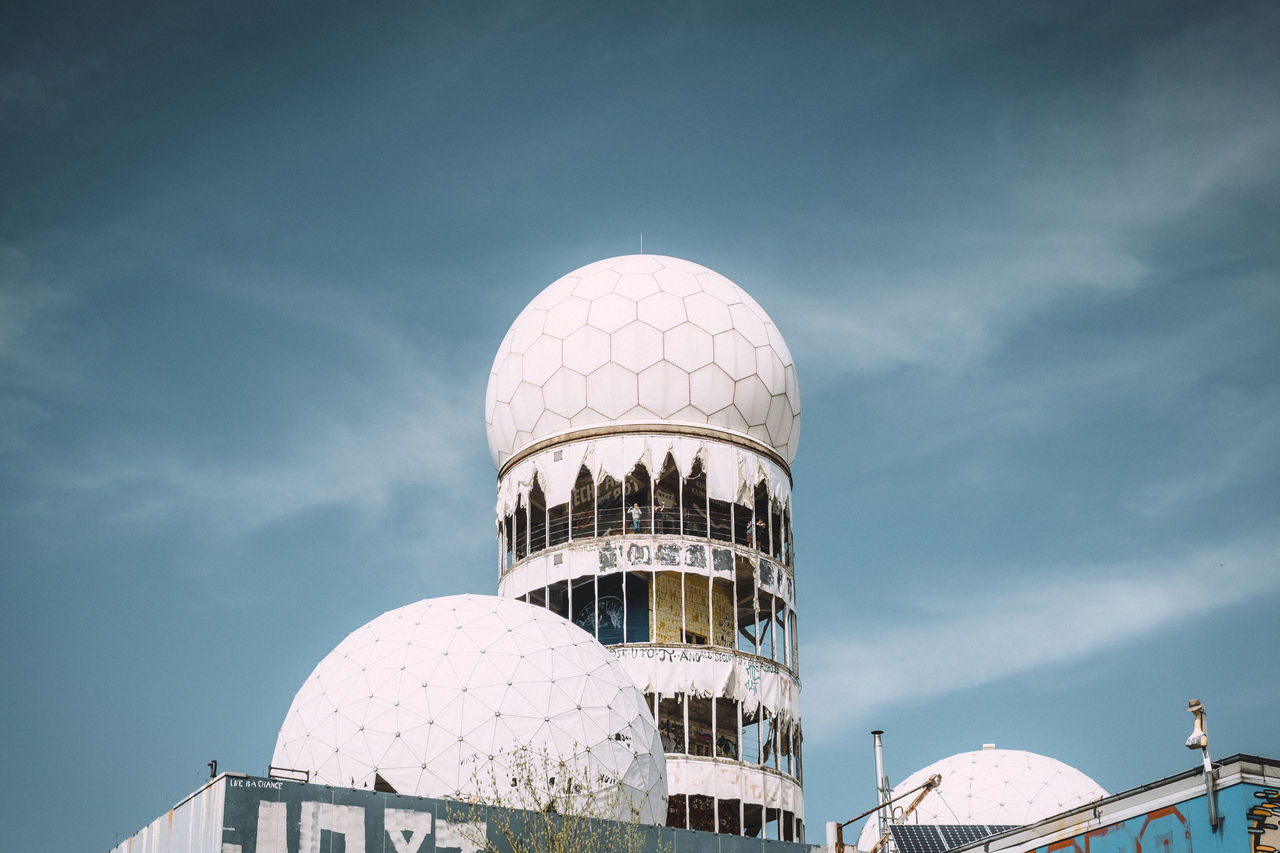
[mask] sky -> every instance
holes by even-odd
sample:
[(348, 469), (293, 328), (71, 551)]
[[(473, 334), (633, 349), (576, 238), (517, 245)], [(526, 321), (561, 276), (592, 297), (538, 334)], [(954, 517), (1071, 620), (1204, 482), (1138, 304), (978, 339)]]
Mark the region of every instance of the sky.
[(1213, 755), (1280, 755), (1280, 654), (1280, 6), (1270, 2), (610, 3), (19, 3), (0, 18), (0, 717), (11, 738), (0, 780), (0, 821), (8, 849), (105, 850), (149, 822), (220, 768), (264, 775), (285, 710), (313, 666), (349, 632), (383, 612), (428, 595), (496, 591), (495, 478), (485, 438), (483, 400), (492, 358), (511, 320), (540, 289), (581, 264), (641, 250), (698, 261), (737, 282), (761, 303), (785, 334), (799, 369), (804, 427), (793, 471), (807, 819), (811, 840), (875, 802), (870, 729), (883, 729), (891, 782), (943, 756), (991, 744), (1053, 755), (1116, 792), (1196, 766), (1187, 700), (1206, 703)]

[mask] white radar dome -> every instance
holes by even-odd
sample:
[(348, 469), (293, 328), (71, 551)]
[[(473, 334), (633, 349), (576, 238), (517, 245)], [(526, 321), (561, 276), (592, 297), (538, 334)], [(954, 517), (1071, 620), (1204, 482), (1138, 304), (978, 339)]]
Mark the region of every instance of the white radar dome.
[[(941, 785), (927, 795), (907, 822), (938, 825), (1026, 825), (1107, 796), (1107, 792), (1083, 772), (1055, 759), (1023, 750), (985, 748), (944, 758), (910, 775), (893, 789), (894, 796), (917, 787), (935, 773), (941, 776)], [(878, 839), (874, 816), (864, 824), (857, 846), (859, 850), (869, 850)]]
[[(660, 825), (667, 816), (665, 758), (656, 725), (644, 698), (615, 657), (589, 634), (549, 610), (511, 599), (479, 595), (461, 595), (424, 600), (387, 612), (353, 632), (316, 666), (297, 694), (280, 730), (271, 765), (309, 772), (311, 782), (346, 787), (392, 789), (399, 794), (466, 799), (519, 807), (545, 788), (540, 767), (559, 767), (573, 782), (590, 788), (584, 812), (620, 820), (637, 813), (641, 821)], [(514, 776), (522, 777), (514, 792), (508, 783)]]
[(517, 316), (497, 351), (489, 381), (486, 403), (487, 432), (494, 465), (499, 467), (521, 449), (540, 440), (594, 426), (624, 422), (691, 424), (749, 436), (790, 462), (795, 456), (800, 426), (800, 399), (794, 362), (780, 332), (763, 309), (740, 287), (716, 272), (689, 261), (657, 255), (634, 255), (600, 260), (572, 272), (549, 285)]

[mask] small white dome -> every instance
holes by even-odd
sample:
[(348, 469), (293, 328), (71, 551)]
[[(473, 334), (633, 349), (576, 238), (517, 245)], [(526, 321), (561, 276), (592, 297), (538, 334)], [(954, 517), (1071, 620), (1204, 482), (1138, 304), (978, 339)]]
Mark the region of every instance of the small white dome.
[[(1026, 751), (988, 748), (954, 755), (940, 760), (910, 775), (893, 789), (894, 796), (917, 787), (934, 774), (942, 776), (941, 786), (927, 795), (907, 822), (936, 825), (1026, 825), (1107, 796), (1107, 792), (1082, 772), (1053, 758)], [(857, 844), (858, 850), (868, 850), (879, 840), (873, 815), (864, 825)], [(895, 804), (904, 807), (909, 800)]]
[(516, 318), (495, 356), (486, 398), (486, 424), (493, 461), (499, 467), (523, 447), (541, 439), (587, 427), (618, 422), (687, 423), (749, 436), (770, 447), (789, 462), (795, 457), (800, 425), (800, 399), (794, 363), (780, 332), (762, 308), (741, 288), (716, 272), (686, 260), (656, 255), (633, 255), (597, 261), (572, 272), (545, 288)]
[(461, 595), (420, 601), (385, 613), (352, 633), (320, 662), (295, 697), (279, 733), (272, 765), (310, 772), (313, 783), (373, 788), (378, 776), (401, 794), (471, 799), (521, 806), (520, 794), (495, 796), (497, 782), (541, 766), (567, 764), (572, 780), (620, 780), (622, 792), (603, 781), (586, 808), (601, 817), (627, 818), (634, 809), (645, 823), (661, 824), (666, 816), (665, 757), (653, 717), (643, 697), (615, 657), (586, 632), (544, 608), (495, 596)]

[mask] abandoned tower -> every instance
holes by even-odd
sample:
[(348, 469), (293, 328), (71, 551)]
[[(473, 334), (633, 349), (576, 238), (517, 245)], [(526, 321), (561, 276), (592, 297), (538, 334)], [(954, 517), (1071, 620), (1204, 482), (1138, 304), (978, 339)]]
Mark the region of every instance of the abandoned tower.
[(737, 285), (710, 269), (682, 260), (652, 254), (605, 259), (577, 270), (548, 285), (515, 319), (495, 356), (486, 401), (488, 440), (498, 473), (497, 524), (499, 594), (551, 609), (593, 634), (619, 658), (650, 702), (666, 751), (669, 797), (668, 826), (802, 841), (804, 825), (790, 466), (799, 440), (800, 400), (794, 363), (780, 332), (762, 308)]

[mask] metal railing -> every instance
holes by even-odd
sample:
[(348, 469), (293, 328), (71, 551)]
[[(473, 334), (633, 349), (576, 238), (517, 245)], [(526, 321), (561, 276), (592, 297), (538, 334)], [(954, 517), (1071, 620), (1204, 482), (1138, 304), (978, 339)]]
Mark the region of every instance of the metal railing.
[(756, 520), (748, 513), (723, 512), (712, 509), (707, 514), (671, 509), (652, 511), (642, 508), (636, 516), (618, 507), (602, 507), (599, 513), (581, 512), (556, 518), (546, 522), (537, 521), (528, 524), (527, 539), (520, 535), (524, 526), (509, 515), (506, 528), (513, 531), (512, 541), (507, 543), (504, 565), (507, 569), (522, 560), (546, 550), (582, 540), (631, 535), (679, 536), (727, 543), (755, 550), (789, 568), (793, 563), (793, 551), (789, 538), (776, 531), (772, 537), (764, 519)]

